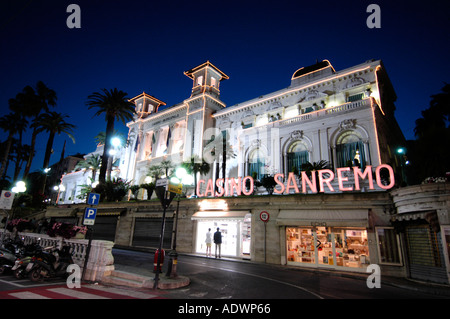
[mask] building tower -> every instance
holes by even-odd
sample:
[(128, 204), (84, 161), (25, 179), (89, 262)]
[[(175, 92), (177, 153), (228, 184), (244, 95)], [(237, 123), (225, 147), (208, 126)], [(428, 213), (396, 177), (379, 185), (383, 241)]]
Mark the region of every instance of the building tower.
[(208, 129), (214, 127), (214, 121), (212, 114), (226, 106), (220, 99), (220, 92), (219, 88), (220, 82), (230, 78), (210, 62), (208, 61), (200, 65), (184, 72), (184, 74), (193, 80), (193, 85), (191, 97), (183, 102), (188, 106), (186, 119), (188, 135), (186, 139), (186, 144), (183, 158), (186, 160), (193, 156), (197, 156), (199, 158), (203, 158), (203, 149), (205, 142), (210, 140), (212, 136), (220, 133)]

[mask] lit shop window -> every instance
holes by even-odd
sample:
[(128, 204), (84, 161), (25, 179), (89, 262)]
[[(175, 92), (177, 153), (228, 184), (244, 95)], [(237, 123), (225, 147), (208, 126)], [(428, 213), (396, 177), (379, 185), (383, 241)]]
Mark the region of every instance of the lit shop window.
[(351, 228), (311, 227), (286, 227), (287, 253), (287, 261), (292, 262), (306, 264), (312, 264), (315, 266), (345, 267), (356, 268), (366, 268), (369, 263), (369, 250), (366, 229)]

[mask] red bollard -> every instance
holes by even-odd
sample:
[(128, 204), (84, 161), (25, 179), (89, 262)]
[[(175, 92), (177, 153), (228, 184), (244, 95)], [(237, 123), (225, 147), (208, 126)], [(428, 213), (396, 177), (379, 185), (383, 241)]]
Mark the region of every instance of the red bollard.
[[(157, 266), (159, 253), (159, 249), (158, 248), (155, 252), (154, 261), (154, 268), (153, 272), (156, 273), (157, 271)], [(161, 273), (162, 266), (164, 262), (165, 251), (162, 249), (161, 259), (160, 262), (159, 269), (159, 273)]]

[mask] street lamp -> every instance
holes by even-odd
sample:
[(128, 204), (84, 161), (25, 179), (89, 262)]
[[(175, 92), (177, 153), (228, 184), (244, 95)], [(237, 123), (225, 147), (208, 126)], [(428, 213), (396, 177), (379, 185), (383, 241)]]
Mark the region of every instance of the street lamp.
[(110, 180), (111, 178), (111, 172), (112, 168), (113, 158), (118, 152), (118, 149), (121, 147), (122, 143), (121, 139), (118, 137), (112, 137), (111, 140), (111, 144), (113, 148), (109, 149), (108, 151), (109, 157), (108, 155), (107, 172), (107, 179)]

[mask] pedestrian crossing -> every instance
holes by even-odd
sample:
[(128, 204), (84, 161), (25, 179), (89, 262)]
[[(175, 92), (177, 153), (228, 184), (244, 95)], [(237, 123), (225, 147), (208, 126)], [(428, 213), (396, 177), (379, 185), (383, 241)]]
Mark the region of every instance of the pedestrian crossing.
[(163, 299), (162, 292), (140, 289), (142, 290), (131, 289), (126, 287), (122, 288), (106, 286), (95, 284), (85, 284), (78, 288), (69, 288), (66, 286), (36, 287), (12, 291), (4, 291), (0, 292), (0, 299)]

